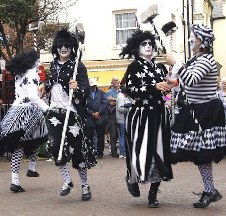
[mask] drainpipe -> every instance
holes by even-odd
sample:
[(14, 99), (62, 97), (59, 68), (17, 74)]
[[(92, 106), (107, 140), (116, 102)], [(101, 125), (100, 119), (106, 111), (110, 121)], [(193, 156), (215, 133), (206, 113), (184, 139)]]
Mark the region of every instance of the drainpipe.
[[(191, 38), (190, 37), (190, 9), (189, 0), (187, 0), (187, 26), (188, 38), (187, 39)], [(190, 59), (191, 55), (190, 44), (188, 42), (188, 56)]]
[(184, 37), (183, 35), (184, 43), (184, 62), (186, 62), (186, 57), (187, 59), (186, 54), (187, 50), (186, 49), (186, 29), (185, 24), (186, 26), (185, 19), (185, 8), (184, 10), (185, 4), (185, 0), (183, 0), (182, 10), (182, 14), (183, 20), (182, 21), (183, 29)]
[[(211, 9), (210, 22), (211, 27), (214, 33), (214, 29), (212, 28), (214, 28), (214, 24), (213, 13), (213, 4), (212, 6), (211, 2), (208, 3), (211, 5)], [(220, 76), (220, 70), (219, 68), (218, 73)], [(214, 54), (214, 50), (212, 50), (213, 56)], [(223, 8), (222, 7), (222, 9), (223, 9)]]

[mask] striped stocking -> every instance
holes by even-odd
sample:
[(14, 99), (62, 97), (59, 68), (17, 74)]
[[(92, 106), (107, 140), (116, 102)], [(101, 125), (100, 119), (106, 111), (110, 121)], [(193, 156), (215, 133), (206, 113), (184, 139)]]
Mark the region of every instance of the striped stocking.
[(78, 173), (80, 178), (81, 185), (84, 186), (84, 185), (88, 185), (87, 176), (87, 169), (78, 169)]
[(199, 165), (198, 166), (200, 173), (202, 177), (203, 182), (204, 184), (205, 192), (213, 192), (214, 190), (213, 176), (212, 173), (212, 165), (210, 162), (209, 164)]
[(71, 175), (70, 177), (69, 166), (67, 162), (65, 165), (61, 166), (59, 166), (60, 172), (64, 180), (64, 184), (68, 185), (71, 181)]

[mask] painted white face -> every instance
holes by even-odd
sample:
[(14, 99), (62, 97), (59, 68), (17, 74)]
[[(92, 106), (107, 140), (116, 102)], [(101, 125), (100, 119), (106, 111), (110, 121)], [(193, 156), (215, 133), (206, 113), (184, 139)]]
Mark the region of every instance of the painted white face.
[(71, 52), (71, 48), (67, 48), (64, 46), (60, 47), (62, 48), (57, 48), (58, 53), (61, 58), (66, 58), (70, 56)]
[(150, 58), (152, 57), (152, 50), (153, 52), (152, 47), (152, 43), (150, 39), (148, 39), (144, 40), (140, 45), (139, 48), (139, 52), (141, 57)]
[(198, 39), (192, 30), (190, 36), (189, 40), (191, 51), (192, 49), (194, 53), (195, 52), (199, 50), (200, 49), (201, 41), (200, 42), (199, 37)]

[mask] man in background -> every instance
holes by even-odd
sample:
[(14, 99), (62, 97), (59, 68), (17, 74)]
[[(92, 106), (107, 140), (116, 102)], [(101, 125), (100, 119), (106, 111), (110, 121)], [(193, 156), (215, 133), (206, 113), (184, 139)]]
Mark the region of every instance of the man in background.
[(116, 100), (117, 96), (120, 91), (120, 82), (118, 77), (113, 77), (111, 83), (111, 88), (108, 90), (107, 95), (107, 99), (109, 104), (108, 109), (108, 119), (110, 139), (111, 152), (112, 156), (118, 158), (119, 154), (117, 152), (117, 145), (116, 147), (117, 139), (117, 129), (116, 110)]
[(87, 99), (87, 136), (90, 141), (93, 142), (94, 135), (94, 131), (96, 131), (97, 140), (97, 144), (96, 148), (97, 152), (97, 157), (100, 158), (98, 159), (103, 158), (104, 152), (103, 154), (104, 148), (105, 127), (107, 119), (107, 112), (106, 114), (107, 106), (107, 102), (106, 93), (97, 87), (97, 81), (94, 77), (89, 79), (90, 89), (90, 93)]

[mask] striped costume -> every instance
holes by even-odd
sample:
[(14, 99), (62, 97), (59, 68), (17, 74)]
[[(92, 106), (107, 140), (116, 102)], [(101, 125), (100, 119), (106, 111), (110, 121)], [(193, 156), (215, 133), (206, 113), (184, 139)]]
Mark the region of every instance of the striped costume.
[(142, 181), (152, 182), (150, 183), (160, 182), (162, 178), (171, 179), (172, 177), (172, 172), (170, 162), (170, 128), (169, 124), (168, 113), (164, 105), (163, 94), (155, 88), (155, 84), (164, 80), (165, 74), (165, 70), (153, 61), (148, 62), (140, 57), (128, 66), (126, 80), (127, 93), (135, 102), (134, 106), (129, 109), (126, 120), (127, 153), (128, 180), (132, 183), (137, 176)]
[(178, 73), (184, 84), (184, 89), (188, 104), (180, 107), (179, 114), (176, 116), (175, 123), (172, 128), (171, 148), (172, 156), (172, 162), (175, 163), (183, 161), (191, 161), (198, 165), (209, 163), (213, 161), (218, 162), (224, 158), (226, 147), (225, 138), (226, 140), (226, 135), (224, 109), (222, 102), (216, 95), (217, 85), (216, 81), (217, 77), (217, 69), (215, 61), (212, 54), (205, 53), (199, 56), (195, 56), (189, 61), (185, 67), (180, 69)]
[(3, 148), (8, 151), (12, 152), (19, 147), (23, 147), (26, 154), (31, 155), (36, 148), (40, 145), (47, 141), (47, 135), (48, 131), (45, 123), (45, 119), (43, 113), (47, 111), (48, 105), (41, 99), (39, 97), (38, 93), (39, 77), (36, 71), (36, 68), (32, 68), (22, 75), (15, 75), (15, 94), (16, 98), (11, 107), (6, 114), (3, 119), (1, 123), (2, 130), (1, 135), (0, 148)]
[(6, 66), (7, 70), (12, 74), (15, 75), (15, 99), (12, 105), (3, 119), (1, 123), (2, 132), (1, 130), (0, 148), (4, 151), (12, 152), (11, 163), (12, 181), (9, 189), (13, 192), (25, 192), (25, 189), (20, 186), (19, 179), (19, 173), (22, 160), (25, 153), (29, 158), (29, 164), (27, 174), (28, 177), (38, 177), (39, 173), (35, 169), (40, 145), (47, 141), (47, 136), (48, 132), (45, 120), (44, 113), (46, 113), (49, 107), (39, 96), (38, 88), (39, 84), (38, 67), (38, 62), (39, 56), (35, 50), (28, 52), (19, 54), (9, 60)]

